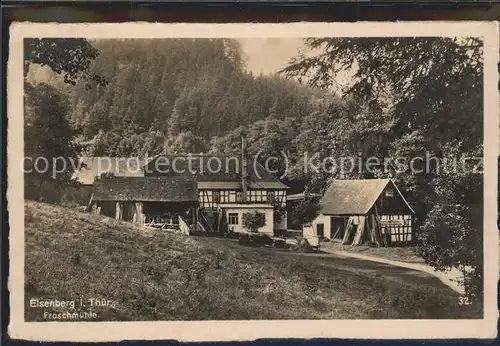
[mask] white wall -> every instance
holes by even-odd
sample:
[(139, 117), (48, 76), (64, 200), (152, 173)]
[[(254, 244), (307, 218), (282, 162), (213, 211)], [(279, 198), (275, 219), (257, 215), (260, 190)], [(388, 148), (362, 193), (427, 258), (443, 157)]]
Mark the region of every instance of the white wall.
[(239, 233), (249, 231), (242, 225), (242, 218), (244, 213), (251, 213), (257, 211), (264, 214), (266, 222), (265, 226), (258, 229), (258, 233), (265, 233), (273, 236), (273, 224), (274, 226), (273, 217), (273, 208), (243, 207), (241, 207), (225, 207), (226, 216), (228, 223), (229, 223), (229, 214), (238, 214), (238, 224), (232, 224), (228, 224), (229, 229), (231, 229), (235, 232)]
[(317, 225), (319, 224), (323, 224), (324, 226), (324, 237), (331, 239), (331, 217), (328, 215), (324, 215), (322, 214), (318, 216), (313, 220), (312, 224), (314, 235), (317, 235)]
[(305, 238), (313, 236), (316, 236), (316, 233), (312, 226), (303, 226), (302, 235)]

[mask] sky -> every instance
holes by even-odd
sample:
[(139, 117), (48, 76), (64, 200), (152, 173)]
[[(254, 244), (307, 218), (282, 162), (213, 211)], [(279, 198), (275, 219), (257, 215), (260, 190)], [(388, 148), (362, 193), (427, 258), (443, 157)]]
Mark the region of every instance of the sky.
[[(301, 50), (307, 55), (312, 52), (305, 47), (304, 42), (302, 38), (245, 38), (239, 40), (244, 55), (246, 59), (246, 65), (247, 69), (257, 76), (261, 74), (266, 75), (275, 73), (287, 66), (291, 58), (295, 57)], [(343, 94), (343, 87), (351, 82), (353, 71), (342, 71), (339, 72), (332, 86), (334, 92), (339, 95)], [(315, 55), (314, 53), (309, 55)]]
[(248, 69), (255, 75), (275, 73), (287, 66), (289, 60), (297, 54), (299, 49), (303, 47), (303, 40), (298, 38), (256, 38), (252, 39), (246, 38), (244, 39), (240, 39), (241, 47), (246, 58), (246, 64)]

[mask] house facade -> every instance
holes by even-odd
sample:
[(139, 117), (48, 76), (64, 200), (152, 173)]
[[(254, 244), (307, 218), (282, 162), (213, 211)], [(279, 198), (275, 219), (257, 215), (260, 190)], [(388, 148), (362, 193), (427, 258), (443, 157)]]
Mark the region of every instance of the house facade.
[[(286, 231), (287, 227), (286, 202), (286, 195), (288, 187), (275, 178), (259, 163), (248, 160), (242, 160), (241, 156), (202, 154), (188, 154), (184, 155), (159, 155), (145, 165), (144, 172), (145, 176), (160, 176), (165, 177), (188, 176), (193, 177), (197, 182), (199, 207), (206, 221), (206, 225), (213, 228), (217, 223), (218, 213), (223, 205), (230, 204), (237, 205), (243, 210), (257, 204), (270, 206), (273, 211), (272, 228), (277, 233)], [(271, 208), (265, 207), (266, 211)]]
[(227, 204), (219, 204), (220, 214), (224, 219), (223, 222), (225, 228), (229, 231), (237, 233), (244, 233), (248, 231), (243, 224), (243, 218), (244, 214), (257, 212), (264, 215), (264, 225), (258, 228), (257, 232), (273, 236), (275, 231), (274, 226), (274, 209), (272, 205), (266, 204), (240, 204), (231, 203)]
[(379, 246), (395, 246), (411, 244), (415, 241), (413, 222), (414, 211), (406, 200), (392, 179), (368, 179), (366, 180), (335, 180), (328, 188), (320, 202), (320, 214), (305, 231), (321, 238), (340, 241), (344, 244), (357, 245), (367, 243)]

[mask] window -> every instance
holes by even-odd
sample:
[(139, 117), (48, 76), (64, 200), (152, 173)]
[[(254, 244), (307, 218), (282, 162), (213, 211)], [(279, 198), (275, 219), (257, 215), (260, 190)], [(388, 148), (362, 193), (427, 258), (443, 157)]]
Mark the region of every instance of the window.
[(238, 213), (229, 213), (228, 216), (228, 224), (231, 225), (237, 225), (238, 223)]
[(275, 196), (274, 191), (268, 191), (267, 194), (267, 202), (272, 203), (274, 203), (275, 199)]
[(243, 197), (242, 192), (237, 192), (236, 195), (236, 202), (242, 202)]
[(218, 191), (213, 191), (212, 193), (212, 197), (213, 203), (220, 203), (220, 192)]
[(388, 188), (385, 192), (385, 196), (388, 197), (393, 197), (394, 195), (394, 190), (389, 188), (389, 190)]
[(221, 194), (221, 201), (222, 203), (226, 203), (229, 202), (229, 191), (222, 191)]

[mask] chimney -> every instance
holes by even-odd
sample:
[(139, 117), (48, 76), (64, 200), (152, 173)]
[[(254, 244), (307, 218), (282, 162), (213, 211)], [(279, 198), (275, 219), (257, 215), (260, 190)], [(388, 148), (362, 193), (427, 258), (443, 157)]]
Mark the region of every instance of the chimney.
[(244, 135), (242, 135), (241, 138), (241, 171), (242, 193), (242, 202), (246, 202), (247, 198), (247, 165), (246, 144), (246, 139)]

